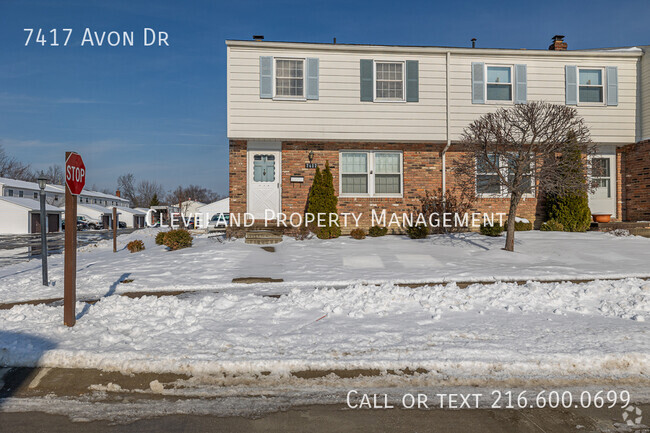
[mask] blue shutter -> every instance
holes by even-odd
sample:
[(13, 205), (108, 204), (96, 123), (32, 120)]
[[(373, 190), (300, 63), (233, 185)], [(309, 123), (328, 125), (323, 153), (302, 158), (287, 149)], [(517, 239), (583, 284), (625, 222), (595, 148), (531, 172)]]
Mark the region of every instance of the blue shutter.
[(523, 64), (515, 64), (514, 67), (515, 76), (514, 79), (515, 84), (514, 88), (515, 94), (514, 100), (515, 104), (525, 104), (527, 101), (527, 65)]
[(565, 65), (565, 93), (566, 105), (577, 105), (578, 99), (578, 83), (577, 85), (578, 77), (577, 66), (573, 65)]
[(406, 62), (406, 102), (419, 102), (419, 62), (416, 60), (410, 60)]
[(319, 58), (307, 58), (305, 62), (306, 70), (305, 74), (306, 76), (306, 100), (319, 100)]
[(606, 68), (607, 92), (607, 106), (618, 106), (618, 78), (617, 67), (610, 67), (612, 66)]
[(373, 60), (369, 59), (360, 59), (360, 100), (364, 102), (373, 102)]
[(471, 66), (472, 70), (472, 103), (477, 104), (485, 104), (485, 68), (483, 62), (472, 62)]
[(260, 98), (265, 99), (269, 99), (273, 97), (272, 90), (273, 89), (272, 82), (272, 66), (273, 58), (270, 56), (260, 56)]

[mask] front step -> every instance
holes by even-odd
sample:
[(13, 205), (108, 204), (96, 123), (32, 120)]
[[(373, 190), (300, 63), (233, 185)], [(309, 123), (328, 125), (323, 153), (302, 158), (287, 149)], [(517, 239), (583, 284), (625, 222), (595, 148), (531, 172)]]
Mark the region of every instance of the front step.
[(282, 241), (282, 235), (272, 231), (268, 230), (257, 230), (253, 231), (247, 231), (245, 235), (245, 243), (249, 244), (262, 245), (274, 244), (278, 243)]

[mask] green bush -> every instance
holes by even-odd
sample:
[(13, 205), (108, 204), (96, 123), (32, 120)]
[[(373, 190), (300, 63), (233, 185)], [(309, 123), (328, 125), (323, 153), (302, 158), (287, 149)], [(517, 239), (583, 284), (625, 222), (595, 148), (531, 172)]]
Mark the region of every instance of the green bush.
[(360, 228), (355, 228), (357, 229), (353, 229), (350, 233), (350, 236), (355, 239), (362, 240), (360, 239), (365, 239), (366, 235), (364, 230)]
[(504, 227), (499, 224), (500, 223), (494, 223), (493, 225), (485, 224), (485, 223), (480, 225), (480, 233), (483, 235), (487, 236), (496, 237), (500, 236), (503, 231), (504, 231)]
[(368, 235), (372, 237), (379, 237), (384, 236), (388, 233), (388, 229), (387, 227), (373, 226), (369, 229)]
[(318, 221), (318, 214), (325, 215), (325, 225), (320, 227), (315, 222), (311, 227), (313, 232), (321, 239), (329, 239), (339, 237), (341, 233), (340, 226), (336, 223), (329, 224), (329, 214), (338, 214), (337, 207), (338, 200), (334, 190), (333, 181), (333, 177), (328, 162), (326, 162), (325, 168), (322, 173), (317, 165), (313, 182), (309, 194), (308, 200), (307, 213), (314, 215), (314, 221)]
[(166, 234), (166, 232), (161, 231), (156, 235), (155, 240), (156, 245), (163, 245), (164, 243), (164, 238)]
[(406, 232), (408, 236), (412, 239), (421, 239), (426, 238), (429, 232), (428, 227), (424, 224), (418, 224), (414, 226), (410, 226), (406, 227)]
[(554, 220), (563, 225), (564, 231), (575, 232), (584, 232), (590, 227), (591, 219), (591, 212), (588, 205), (588, 197), (586, 193), (576, 193), (568, 195), (560, 196), (553, 195), (548, 197), (546, 203), (547, 215), (550, 220)]
[(540, 228), (541, 231), (565, 231), (565, 228), (562, 223), (552, 219), (543, 223)]
[(192, 236), (187, 230), (183, 229), (178, 229), (176, 230), (171, 230), (167, 232), (164, 237), (164, 244), (171, 250), (176, 250), (192, 246)]
[(567, 148), (560, 157), (559, 184), (572, 187), (564, 194), (549, 194), (546, 199), (546, 211), (548, 220), (554, 220), (563, 225), (564, 231), (575, 232), (584, 232), (590, 227), (591, 219), (591, 212), (588, 205), (587, 182), (583, 156), (579, 146), (575, 146), (576, 136), (572, 133), (568, 133)]
[(131, 253), (138, 252), (144, 250), (145, 248), (144, 244), (142, 240), (135, 240), (130, 242), (129, 242), (126, 247)]

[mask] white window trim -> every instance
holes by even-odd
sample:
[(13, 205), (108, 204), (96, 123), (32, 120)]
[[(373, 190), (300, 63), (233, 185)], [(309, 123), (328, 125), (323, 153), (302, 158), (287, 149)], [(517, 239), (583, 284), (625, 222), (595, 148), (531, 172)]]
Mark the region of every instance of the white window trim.
[[(306, 64), (305, 58), (279, 57), (272, 57), (272, 88), (273, 100), (284, 101), (306, 101), (306, 87), (307, 83), (306, 70), (305, 68)], [(281, 60), (302, 61), (303, 69), (303, 92), (302, 96), (289, 96), (277, 95), (276, 90), (276, 66), (277, 60)]]
[[(474, 183), (475, 185), (475, 196), (478, 198), (508, 198), (510, 194), (507, 187), (500, 182), (500, 193), (482, 193), (478, 192), (478, 187), (477, 176), (479, 175), (490, 174), (483, 172), (479, 173), (477, 163), (475, 163)], [(531, 176), (531, 193), (523, 193), (522, 198), (535, 198), (535, 169), (533, 168)], [(508, 171), (507, 161), (504, 155), (500, 155), (499, 167), (502, 175), (507, 177)], [(530, 164), (535, 164), (535, 161)]]
[[(577, 69), (577, 106), (606, 106), (607, 96), (606, 92), (607, 88), (606, 84), (607, 80), (606, 73), (606, 68), (601, 66), (587, 67), (589, 66), (578, 66)], [(600, 86), (603, 90), (602, 94), (603, 96), (603, 102), (581, 102), (580, 99), (580, 70), (600, 70), (602, 83)], [(591, 87), (597, 87), (596, 85)]]
[[(485, 78), (484, 85), (485, 104), (506, 105), (513, 105), (514, 103), (515, 92), (514, 81), (514, 65), (510, 64), (485, 64), (484, 76)], [(509, 67), (510, 71), (511, 100), (492, 100), (488, 99), (488, 95), (487, 88), (488, 84), (497, 84), (495, 83), (488, 83), (488, 67)]]
[[(405, 61), (395, 60), (373, 60), (373, 102), (386, 103), (406, 103), (406, 70)], [(403, 97), (401, 99), (393, 98), (377, 98), (376, 89), (377, 91), (376, 81), (377, 83), (377, 74), (376, 67), (377, 63), (389, 63), (402, 64), (402, 93)]]
[[(404, 194), (404, 178), (403, 155), (403, 151), (385, 150), (363, 150), (348, 149), (339, 151), (339, 197), (354, 198), (402, 198)], [(375, 193), (375, 153), (394, 153), (399, 155), (400, 163), (400, 194), (381, 194)], [(368, 163), (366, 175), (368, 176), (368, 193), (364, 194), (358, 193), (343, 193), (342, 188), (343, 183), (342, 156), (345, 153), (365, 153), (368, 155), (367, 162)]]

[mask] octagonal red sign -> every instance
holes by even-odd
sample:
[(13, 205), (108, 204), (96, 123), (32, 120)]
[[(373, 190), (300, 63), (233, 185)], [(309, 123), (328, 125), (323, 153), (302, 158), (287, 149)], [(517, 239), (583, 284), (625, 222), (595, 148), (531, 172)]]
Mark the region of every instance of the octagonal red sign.
[(86, 168), (80, 155), (76, 153), (71, 153), (68, 157), (65, 164), (66, 184), (73, 195), (79, 195), (85, 186), (86, 172)]

